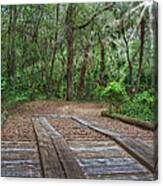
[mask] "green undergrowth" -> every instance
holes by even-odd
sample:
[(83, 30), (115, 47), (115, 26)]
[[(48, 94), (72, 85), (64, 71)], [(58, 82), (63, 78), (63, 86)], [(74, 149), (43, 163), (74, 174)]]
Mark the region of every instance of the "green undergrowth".
[(124, 85), (121, 83), (112, 81), (108, 86), (104, 88), (99, 86), (97, 91), (99, 96), (104, 99), (108, 102), (108, 112), (111, 113), (117, 113), (130, 117), (147, 121), (156, 121), (157, 119), (157, 97), (156, 93), (153, 89), (145, 90), (141, 91), (134, 95), (129, 95), (126, 90)]

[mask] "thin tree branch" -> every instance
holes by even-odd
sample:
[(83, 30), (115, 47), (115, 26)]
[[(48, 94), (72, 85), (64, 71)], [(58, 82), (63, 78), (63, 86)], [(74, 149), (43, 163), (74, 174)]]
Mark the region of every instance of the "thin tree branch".
[(136, 6), (131, 9), (128, 9), (130, 10), (126, 12), (121, 19), (122, 20), (123, 18), (123, 21), (127, 20), (129, 16), (130, 15), (131, 15), (142, 7), (146, 5), (145, 2), (142, 2), (142, 3), (137, 6)]
[(147, 8), (147, 6), (145, 6), (142, 11), (140, 15), (140, 19), (138, 21), (136, 26), (134, 30), (129, 38), (129, 40), (130, 42), (133, 38), (137, 30), (138, 29), (141, 22), (143, 18), (145, 12)]
[(112, 4), (109, 5), (105, 7), (99, 11), (95, 13), (94, 14), (92, 17), (83, 24), (79, 26), (77, 26), (73, 29), (83, 29), (89, 25), (95, 18), (105, 11), (109, 10), (112, 6)]

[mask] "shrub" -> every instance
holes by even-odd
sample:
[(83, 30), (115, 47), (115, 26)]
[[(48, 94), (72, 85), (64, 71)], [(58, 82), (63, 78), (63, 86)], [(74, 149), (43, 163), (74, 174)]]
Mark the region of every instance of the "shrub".
[(154, 121), (155, 119), (155, 112), (154, 112), (156, 100), (154, 93), (151, 91), (144, 91), (140, 93), (139, 93), (133, 97), (130, 98), (123, 106), (121, 113), (127, 116), (133, 117), (141, 119), (148, 121)]
[(127, 99), (128, 98), (125, 88), (125, 86), (121, 83), (115, 81), (111, 81), (113, 82), (110, 82), (106, 88), (104, 88), (98, 87), (96, 91), (97, 91), (99, 96), (101, 96), (101, 98), (105, 99), (109, 104), (109, 112), (115, 112), (119, 111), (122, 105)]

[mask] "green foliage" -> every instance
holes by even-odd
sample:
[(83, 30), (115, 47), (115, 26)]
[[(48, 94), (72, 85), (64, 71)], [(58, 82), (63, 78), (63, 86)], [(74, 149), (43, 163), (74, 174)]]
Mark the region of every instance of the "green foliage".
[(138, 102), (139, 103), (146, 104), (150, 106), (151, 109), (155, 101), (155, 99), (154, 95), (153, 95), (148, 91), (144, 91), (144, 92), (137, 94), (135, 97)]
[(96, 86), (95, 93), (96, 97), (100, 98), (98, 99), (103, 99), (104, 95), (103, 97), (103, 93), (105, 89), (105, 87), (101, 86), (99, 84)]
[(110, 82), (106, 87), (102, 87), (98, 85), (96, 88), (96, 94), (105, 100), (109, 103), (109, 112), (117, 112), (120, 108), (124, 102), (125, 100), (126, 102), (127, 96), (127, 92), (126, 94), (125, 86), (121, 83), (114, 81)]
[[(144, 13), (145, 27), (145, 32), (141, 78), (139, 88), (140, 93), (132, 97), (127, 94), (134, 88), (137, 81), (139, 65), (141, 40), (139, 23), (141, 13), (144, 8), (138, 8), (130, 15), (130, 10), (135, 8), (139, 3), (122, 3), (113, 3), (108, 11), (102, 11), (110, 3), (78, 4), (74, 5), (74, 10), (73, 23), (75, 28), (88, 22), (85, 27), (79, 29), (75, 29), (72, 36), (73, 54), (72, 58), (73, 63), (72, 68), (73, 79), (72, 84), (73, 100), (82, 100), (77, 95), (80, 79), (81, 81), (81, 69), (83, 66), (85, 58), (89, 59), (85, 67), (84, 83), (83, 90), (82, 99), (94, 101), (107, 102), (109, 106), (109, 112), (116, 112), (135, 117), (139, 117), (146, 120), (154, 120), (154, 105), (156, 96), (153, 91), (155, 84), (155, 67), (153, 61), (154, 51), (152, 47), (153, 45), (149, 30), (153, 29), (149, 23), (149, 15)], [(2, 18), (2, 40), (1, 44), (2, 52), (2, 72), (1, 85), (3, 106), (7, 105), (7, 107), (13, 106), (17, 103), (21, 103), (26, 101), (42, 99), (65, 99), (67, 90), (67, 81), (68, 77), (67, 72), (69, 67), (67, 65), (69, 48), (66, 41), (67, 37), (66, 31), (69, 25), (65, 23), (67, 16), (67, 12), (68, 4), (50, 5), (17, 5), (17, 14), (15, 23), (11, 6), (2, 6), (1, 10)], [(121, 29), (123, 21), (124, 30), (127, 41), (129, 53), (128, 60), (127, 55), (127, 50)], [(99, 41), (103, 41), (104, 49), (104, 54), (103, 58), (104, 64), (104, 70), (101, 66), (102, 57), (102, 49)], [(129, 59), (132, 65), (132, 83), (130, 83), (129, 68)], [(103, 74), (104, 86), (99, 85), (100, 74)], [(88, 53), (85, 48), (89, 40), (91, 46)], [(14, 24), (16, 28), (15, 37), (13, 37), (14, 33), (10, 33)], [(13, 54), (15, 50), (15, 63), (13, 66)], [(135, 33), (130, 41), (129, 38), (134, 31)], [(58, 16), (57, 13), (57, 7), (59, 7)], [(13, 71), (11, 67), (16, 67)]]
[(134, 96), (129, 97), (126, 92), (125, 89), (124, 85), (120, 84), (122, 83), (115, 82), (111, 82), (106, 88), (98, 86), (96, 89), (97, 94), (105, 99), (108, 103), (108, 111), (111, 113), (118, 113), (123, 114), (127, 116), (144, 120), (148, 121), (152, 121), (156, 120), (155, 115), (156, 96), (154, 90), (144, 91), (139, 93)]
[(4, 92), (6, 90), (7, 86), (7, 78), (3, 77), (1, 79), (1, 91)]
[(149, 121), (153, 121), (156, 120), (155, 115), (155, 111), (156, 97), (152, 92), (154, 91), (148, 92), (150, 91), (145, 91), (143, 92), (138, 94), (128, 100), (123, 106), (121, 113), (127, 116), (133, 117)]
[(116, 97), (116, 99), (122, 99), (120, 98), (126, 94), (124, 86), (120, 83), (118, 82), (112, 81), (112, 83), (111, 81), (107, 87), (106, 87), (102, 93), (102, 94), (103, 97), (107, 97), (113, 99)]

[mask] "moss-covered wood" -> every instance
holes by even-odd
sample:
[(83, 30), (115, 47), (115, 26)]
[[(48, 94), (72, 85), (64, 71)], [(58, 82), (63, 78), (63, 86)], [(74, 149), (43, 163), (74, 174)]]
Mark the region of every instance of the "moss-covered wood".
[(114, 113), (110, 113), (107, 111), (102, 111), (101, 114), (101, 116), (113, 118), (111, 119), (117, 119), (124, 122), (128, 124), (134, 125), (141, 128), (148, 130), (152, 130), (152, 131), (156, 129), (157, 127), (157, 123), (155, 122), (144, 121), (139, 119), (128, 117), (120, 114)]

